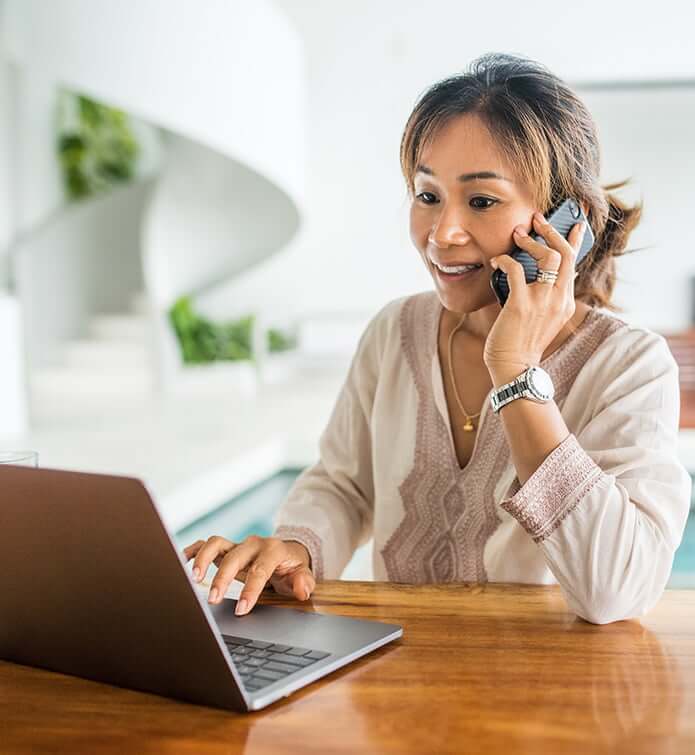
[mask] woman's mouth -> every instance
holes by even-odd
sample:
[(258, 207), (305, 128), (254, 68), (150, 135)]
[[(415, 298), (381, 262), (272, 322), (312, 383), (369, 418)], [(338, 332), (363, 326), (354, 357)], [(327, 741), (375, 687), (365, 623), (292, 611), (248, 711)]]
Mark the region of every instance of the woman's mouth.
[(454, 282), (472, 279), (478, 271), (479, 272), (483, 267), (483, 265), (477, 265), (476, 267), (470, 268), (463, 272), (446, 272), (442, 270), (434, 263), (432, 263), (438, 277), (445, 282)]

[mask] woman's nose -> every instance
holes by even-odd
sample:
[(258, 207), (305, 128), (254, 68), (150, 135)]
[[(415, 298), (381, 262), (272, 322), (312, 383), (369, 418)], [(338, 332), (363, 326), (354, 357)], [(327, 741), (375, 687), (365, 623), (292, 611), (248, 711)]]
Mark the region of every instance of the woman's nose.
[(444, 210), (439, 217), (437, 222), (429, 233), (428, 242), (438, 247), (445, 248), (451, 245), (460, 245), (468, 237), (459, 214), (453, 211), (448, 211)]

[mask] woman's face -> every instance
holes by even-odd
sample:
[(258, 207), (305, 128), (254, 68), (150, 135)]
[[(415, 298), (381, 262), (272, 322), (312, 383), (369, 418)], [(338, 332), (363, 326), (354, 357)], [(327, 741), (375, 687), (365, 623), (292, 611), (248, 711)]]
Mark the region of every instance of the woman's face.
[[(490, 259), (514, 249), (513, 230), (518, 224), (530, 231), (535, 207), (530, 187), (521, 184), (513, 168), (497, 150), (492, 137), (477, 115), (465, 114), (454, 118), (441, 128), (429, 145), (423, 150), (414, 181), (415, 189), (410, 211), (410, 235), (431, 275), (443, 307), (454, 312), (471, 312), (491, 304), (499, 305), (490, 284), (490, 277), (494, 269), (489, 264)], [(483, 267), (458, 277), (451, 277), (437, 270), (435, 262), (449, 266), (464, 264), (479, 264)], [(482, 172), (498, 174), (499, 178), (470, 175)]]

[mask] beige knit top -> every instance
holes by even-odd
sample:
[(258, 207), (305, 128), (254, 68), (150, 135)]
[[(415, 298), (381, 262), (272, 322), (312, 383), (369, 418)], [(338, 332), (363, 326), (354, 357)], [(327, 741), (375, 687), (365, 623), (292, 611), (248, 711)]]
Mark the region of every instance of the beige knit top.
[(560, 585), (571, 610), (595, 624), (642, 615), (656, 603), (665, 587), (689, 512), (692, 480), (678, 458), (679, 392), (678, 367), (662, 335), (627, 323), (604, 310), (592, 309), (574, 332), (541, 365), (553, 378), (556, 402), (571, 434), (551, 453), (520, 489), (499, 415), (492, 413), (488, 396), (483, 405), (472, 456), (463, 470), (458, 465), (446, 402), (436, 339), (443, 308), (435, 291), (429, 291), (389, 301), (365, 327), (327, 426), (319, 440), (319, 460), (300, 474), (274, 518), (274, 536), (303, 543), (310, 552), (315, 579), (338, 579), (357, 548), (373, 537), (372, 565), (375, 580), (412, 583), (508, 581)]

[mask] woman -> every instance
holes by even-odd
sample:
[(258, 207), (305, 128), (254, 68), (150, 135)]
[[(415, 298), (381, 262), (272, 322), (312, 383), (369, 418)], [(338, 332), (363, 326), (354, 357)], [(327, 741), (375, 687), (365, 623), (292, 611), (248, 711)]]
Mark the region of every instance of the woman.
[[(421, 97), (407, 123), (401, 145), (401, 163), (410, 196), (410, 234), (436, 289), (390, 301), (374, 316), (363, 333), (327, 427), (320, 438), (320, 459), (299, 476), (275, 517), (271, 538), (250, 537), (238, 545), (218, 536), (189, 545), (184, 552), (200, 580), (212, 561), (219, 566), (208, 600), (218, 603), (234, 577), (245, 578), (236, 613), (249, 611), (268, 582), (279, 592), (306, 600), (320, 579), (337, 579), (357, 548), (373, 536), (374, 579), (401, 582), (501, 581), (559, 584), (571, 610), (589, 622), (604, 623), (642, 615), (656, 603), (665, 587), (688, 514), (692, 480), (677, 458), (679, 411), (678, 368), (662, 336), (610, 314), (616, 262), (640, 216), (641, 207), (628, 207), (599, 185), (600, 154), (595, 125), (583, 102), (560, 80), (534, 61), (493, 53), (475, 60), (468, 72), (437, 83)], [(596, 239), (590, 253), (574, 268), (583, 229), (577, 224), (564, 239), (542, 217), (568, 196), (580, 201)], [(554, 397), (511, 397), (501, 408), (491, 403), (502, 387), (522, 376), (531, 365), (542, 368), (553, 383)], [(508, 254), (516, 245), (535, 257), (546, 279), (527, 284), (521, 266)], [(489, 283), (495, 268), (507, 273), (511, 295), (501, 308)]]

